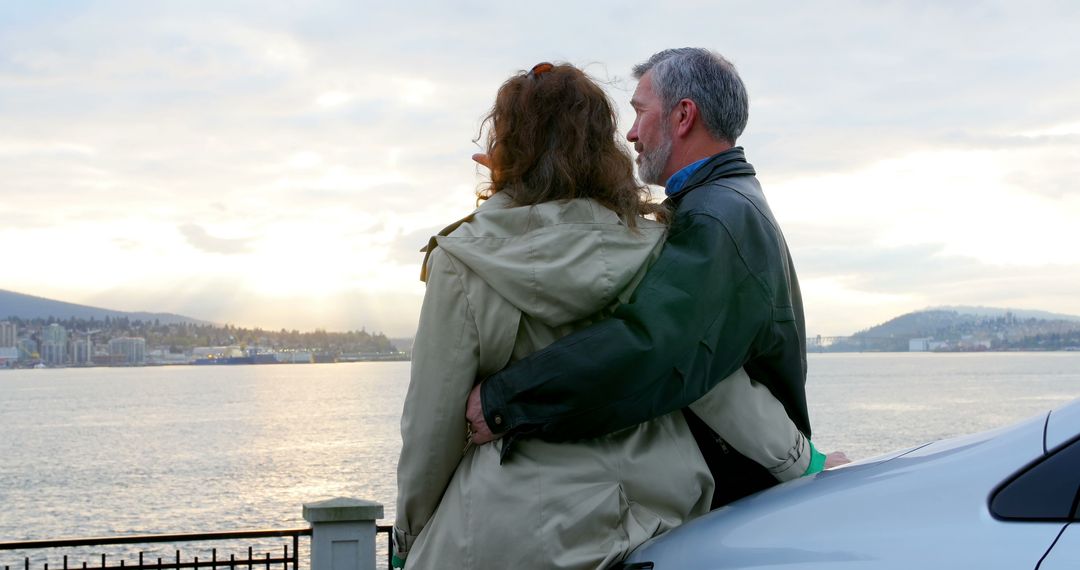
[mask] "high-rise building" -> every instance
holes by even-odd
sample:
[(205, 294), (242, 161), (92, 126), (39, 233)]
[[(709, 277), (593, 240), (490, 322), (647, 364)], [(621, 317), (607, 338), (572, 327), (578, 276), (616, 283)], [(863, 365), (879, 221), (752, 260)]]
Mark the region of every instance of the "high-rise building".
[(128, 364), (141, 364), (145, 362), (145, 339), (140, 337), (122, 337), (111, 339), (108, 344), (110, 355), (116, 356), (120, 355), (124, 356), (124, 362)]
[(8, 368), (12, 367), (17, 363), (19, 354), (18, 349), (14, 347), (0, 347), (0, 368)]
[(67, 330), (63, 326), (54, 323), (44, 328), (42, 332), (41, 355), (41, 360), (47, 364), (62, 365), (68, 362), (67, 356), (68, 340)]
[(0, 348), (4, 348), (15, 347), (17, 340), (17, 328), (15, 324), (8, 321), (0, 322)]
[(77, 365), (81, 365), (90, 364), (92, 357), (92, 345), (88, 334), (85, 339), (75, 337), (72, 339), (70, 347), (71, 363)]
[(38, 344), (34, 339), (28, 338), (23, 338), (18, 341), (17, 346), (20, 362), (31, 361), (36, 358), (40, 358)]

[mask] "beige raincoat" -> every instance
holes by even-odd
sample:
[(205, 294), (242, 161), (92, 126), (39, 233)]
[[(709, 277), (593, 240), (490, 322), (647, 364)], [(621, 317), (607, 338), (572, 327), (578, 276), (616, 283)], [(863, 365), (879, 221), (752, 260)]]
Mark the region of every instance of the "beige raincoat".
[[(619, 302), (625, 302), (662, 245), (666, 227), (646, 219), (632, 232), (613, 212), (586, 198), (515, 208), (503, 192), (484, 202), (472, 215), (433, 238), (425, 268), (427, 288), (414, 347), (411, 378), (402, 419), (403, 446), (398, 468), (398, 493), (395, 538), (399, 552), (408, 554), (406, 569), (600, 568), (619, 560), (644, 541), (708, 511), (714, 483), (680, 411), (597, 439), (567, 443), (520, 439), (508, 461), (500, 466), (500, 442), (465, 449), (464, 404), (473, 383), (564, 335), (608, 315)], [(736, 449), (773, 470), (781, 480), (797, 477), (810, 461), (806, 443), (771, 394), (738, 370), (692, 408)]]

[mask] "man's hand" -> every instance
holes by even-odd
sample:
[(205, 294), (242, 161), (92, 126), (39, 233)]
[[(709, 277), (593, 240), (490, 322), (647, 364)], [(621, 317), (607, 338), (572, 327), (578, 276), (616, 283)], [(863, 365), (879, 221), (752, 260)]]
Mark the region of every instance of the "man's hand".
[(483, 413), (480, 389), (482, 384), (477, 384), (470, 393), (467, 400), (466, 411), (466, 418), (472, 435), (470, 440), (475, 444), (480, 445), (494, 440), (497, 437), (492, 433), (487, 424)]
[(842, 465), (847, 464), (851, 462), (844, 452), (839, 451), (826, 454), (826, 459), (824, 469), (828, 469)]

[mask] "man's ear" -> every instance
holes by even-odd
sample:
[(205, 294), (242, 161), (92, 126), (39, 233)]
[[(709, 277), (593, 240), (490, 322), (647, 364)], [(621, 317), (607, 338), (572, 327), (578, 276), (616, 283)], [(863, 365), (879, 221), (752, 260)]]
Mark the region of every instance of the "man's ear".
[(699, 111), (695, 102), (685, 98), (677, 102), (671, 114), (675, 117), (674, 134), (677, 137), (683, 138), (687, 136), (691, 133), (699, 119)]

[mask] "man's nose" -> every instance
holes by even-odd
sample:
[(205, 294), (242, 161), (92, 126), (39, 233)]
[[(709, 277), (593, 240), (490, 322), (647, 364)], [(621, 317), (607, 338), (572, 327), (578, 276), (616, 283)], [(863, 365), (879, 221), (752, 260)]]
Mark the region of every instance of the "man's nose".
[(627, 133), (626, 138), (630, 143), (636, 142), (638, 138), (637, 127), (636, 122)]

